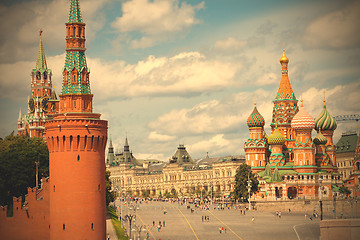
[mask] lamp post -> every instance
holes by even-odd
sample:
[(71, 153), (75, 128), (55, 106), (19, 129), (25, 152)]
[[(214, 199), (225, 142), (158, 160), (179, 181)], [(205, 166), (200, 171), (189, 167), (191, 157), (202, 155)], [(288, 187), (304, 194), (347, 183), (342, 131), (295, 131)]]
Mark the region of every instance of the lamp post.
[(250, 199), (251, 185), (252, 182), (249, 177), (250, 173), (250, 172), (249, 170), (248, 177), (248, 182), (247, 180), (248, 186), (247, 184), (248, 193), (249, 197), (248, 195), (249, 209), (250, 211), (251, 205), (251, 200), (250, 202), (251, 197)]
[(323, 220), (323, 213), (322, 198), (322, 179), (319, 179), (319, 196), (320, 212), (320, 219)]
[(131, 239), (131, 235), (132, 227), (131, 229), (133, 219), (135, 220), (134, 216), (135, 218), (136, 216), (131, 214), (127, 214), (126, 216), (125, 214), (125, 219), (128, 219), (129, 223), (129, 239)]

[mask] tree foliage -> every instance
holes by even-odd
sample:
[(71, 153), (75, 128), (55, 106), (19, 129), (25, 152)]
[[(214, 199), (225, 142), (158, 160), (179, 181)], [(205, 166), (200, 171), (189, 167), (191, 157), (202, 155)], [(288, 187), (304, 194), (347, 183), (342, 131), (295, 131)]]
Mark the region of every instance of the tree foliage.
[(351, 193), (351, 192), (346, 186), (342, 186), (339, 188), (339, 192), (344, 195), (348, 197)]
[(110, 180), (110, 171), (107, 170), (105, 174), (105, 178), (106, 192), (106, 206), (108, 206), (110, 202), (114, 202), (116, 196), (116, 192), (111, 190), (112, 188), (112, 184)]
[(25, 195), (27, 192), (27, 187), (35, 187), (36, 166), (35, 161), (39, 161), (39, 184), (41, 177), (49, 177), (49, 155), (46, 143), (41, 138), (30, 138), (26, 136), (15, 136), (13, 133), (3, 139), (0, 140), (0, 205), (7, 205), (13, 196), (17, 197)]
[(258, 186), (259, 182), (255, 176), (251, 171), (251, 167), (250, 166), (245, 164), (241, 164), (237, 170), (235, 177), (235, 186), (234, 190), (231, 194), (232, 197), (236, 200), (243, 200), (247, 201), (249, 197), (247, 186), (248, 186), (248, 175), (251, 182), (251, 187), (250, 196), (258, 191)]

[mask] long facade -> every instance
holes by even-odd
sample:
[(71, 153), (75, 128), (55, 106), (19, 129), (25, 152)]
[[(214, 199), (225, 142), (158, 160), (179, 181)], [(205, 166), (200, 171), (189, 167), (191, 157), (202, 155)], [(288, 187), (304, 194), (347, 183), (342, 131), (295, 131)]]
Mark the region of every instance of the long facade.
[(148, 195), (152, 197), (157, 197), (162, 196), (166, 193), (176, 192), (178, 196), (195, 196), (195, 191), (205, 191), (207, 194), (220, 197), (228, 197), (233, 190), (236, 171), (240, 164), (244, 163), (244, 159), (240, 157), (218, 158), (211, 158), (207, 157), (197, 162), (193, 161), (186, 149), (184, 145), (179, 145), (174, 155), (170, 158), (169, 163), (153, 163), (145, 161), (142, 164), (133, 157), (129, 162), (122, 156), (130, 156), (130, 153), (127, 138), (124, 148), (124, 151), (116, 156), (112, 156), (113, 149), (109, 148), (108, 159), (115, 159), (115, 162), (109, 162), (108, 169), (111, 173), (110, 178), (114, 187), (126, 195), (137, 196)]

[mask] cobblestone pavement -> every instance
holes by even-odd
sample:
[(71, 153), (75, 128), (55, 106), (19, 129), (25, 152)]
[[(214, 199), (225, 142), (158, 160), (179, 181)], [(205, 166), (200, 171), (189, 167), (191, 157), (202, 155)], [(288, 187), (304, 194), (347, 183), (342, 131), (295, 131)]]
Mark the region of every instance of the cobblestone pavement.
[[(214, 205), (208, 210), (203, 210), (199, 209), (191, 213), (191, 209), (187, 209), (187, 205), (179, 205), (178, 203), (160, 202), (150, 202), (146, 203), (142, 202), (142, 204), (138, 204), (139, 208), (136, 212), (136, 226), (145, 225), (149, 233), (149, 239), (173, 240), (196, 239), (213, 240), (231, 239), (254, 240), (270, 240), (274, 239), (279, 240), (305, 240), (319, 239), (320, 235), (319, 224), (319, 219), (312, 220), (299, 213), (282, 213), (280, 218), (274, 213), (254, 211), (247, 211), (245, 215), (241, 214), (240, 210), (230, 209), (220, 210), (214, 209)], [(123, 216), (128, 213), (135, 213), (131, 210), (129, 210), (127, 206), (123, 206)], [(209, 216), (210, 221), (202, 221), (202, 216)], [(163, 226), (163, 220), (166, 224), (158, 231), (159, 220)], [(141, 239), (146, 239), (146, 232), (141, 233)], [(132, 232), (136, 237), (138, 240), (138, 233)], [(220, 228), (224, 229), (220, 234)], [(128, 227), (128, 222), (124, 223)], [(166, 214), (163, 213), (166, 208)], [(153, 220), (155, 224), (153, 227)], [(193, 205), (189, 205), (193, 208)]]

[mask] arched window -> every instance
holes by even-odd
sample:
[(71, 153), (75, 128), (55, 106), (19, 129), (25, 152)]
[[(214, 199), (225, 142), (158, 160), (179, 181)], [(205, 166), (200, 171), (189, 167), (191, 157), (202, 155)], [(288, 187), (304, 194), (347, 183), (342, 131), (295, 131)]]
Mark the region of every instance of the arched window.
[(77, 36), (76, 35), (76, 27), (73, 27), (73, 37)]
[(360, 162), (357, 162), (356, 165), (356, 169), (359, 170), (360, 170)]

